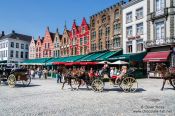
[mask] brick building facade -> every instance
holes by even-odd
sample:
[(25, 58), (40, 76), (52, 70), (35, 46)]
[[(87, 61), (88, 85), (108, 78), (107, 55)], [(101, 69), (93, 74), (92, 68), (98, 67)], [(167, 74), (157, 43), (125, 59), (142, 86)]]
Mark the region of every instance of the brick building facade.
[(116, 49), (122, 48), (122, 12), (121, 5), (125, 3), (122, 1), (108, 8), (104, 9), (105, 10), (98, 12), (100, 13), (95, 14), (90, 17), (90, 21), (91, 41), (91, 50), (92, 52), (97, 51), (109, 50), (113, 49), (118, 50)]

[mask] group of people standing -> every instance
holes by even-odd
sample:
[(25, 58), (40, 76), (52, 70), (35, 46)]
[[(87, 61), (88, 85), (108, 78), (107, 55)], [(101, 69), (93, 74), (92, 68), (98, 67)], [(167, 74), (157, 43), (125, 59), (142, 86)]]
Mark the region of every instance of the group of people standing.
[(58, 79), (57, 82), (63, 82), (61, 80), (62, 76), (61, 76), (60, 72), (59, 72), (56, 70), (49, 70), (46, 68), (42, 69), (40, 68), (36, 68), (38, 69), (31, 68), (30, 70), (29, 68), (29, 73), (32, 79), (34, 79), (37, 75), (40, 80), (42, 76), (44, 79), (47, 79), (50, 72), (51, 76), (52, 76), (54, 73), (57, 79)]

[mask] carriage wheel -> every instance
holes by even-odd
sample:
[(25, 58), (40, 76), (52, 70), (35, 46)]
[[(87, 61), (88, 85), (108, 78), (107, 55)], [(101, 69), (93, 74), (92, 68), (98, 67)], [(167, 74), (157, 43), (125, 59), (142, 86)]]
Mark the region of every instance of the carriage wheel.
[(27, 87), (27, 85), (28, 87), (31, 81), (31, 79), (30, 75), (26, 75), (26, 80), (22, 80), (23, 86)]
[(91, 85), (92, 89), (94, 90), (92, 91), (98, 92), (102, 92), (104, 88), (103, 81), (98, 79), (97, 79), (93, 81)]
[(172, 82), (174, 89), (175, 87), (175, 79), (173, 79)]
[(126, 77), (125, 79), (124, 77), (120, 85), (120, 86), (123, 90), (125, 92), (135, 92), (137, 90), (138, 86), (138, 84), (135, 78), (131, 77)]
[(9, 87), (13, 88), (14, 87), (15, 87), (16, 82), (16, 78), (14, 74), (12, 74), (8, 77), (8, 81), (7, 79)]

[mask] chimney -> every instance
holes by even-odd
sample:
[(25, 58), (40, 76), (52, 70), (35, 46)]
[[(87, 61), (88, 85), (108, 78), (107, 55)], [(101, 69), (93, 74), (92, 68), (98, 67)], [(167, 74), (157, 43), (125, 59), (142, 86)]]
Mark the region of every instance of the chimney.
[(3, 30), (1, 36), (5, 36), (5, 34)]
[(13, 35), (15, 32), (13, 29), (12, 31)]

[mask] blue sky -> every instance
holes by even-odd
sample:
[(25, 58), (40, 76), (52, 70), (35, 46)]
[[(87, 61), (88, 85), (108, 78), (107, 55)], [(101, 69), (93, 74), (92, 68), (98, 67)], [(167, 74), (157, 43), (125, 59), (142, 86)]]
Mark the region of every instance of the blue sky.
[(50, 27), (50, 31), (55, 32), (56, 28), (59, 28), (59, 32), (63, 34), (63, 30), (65, 22), (65, 20), (68, 28), (69, 29), (70, 29), (74, 18), (79, 25), (84, 16), (89, 23), (89, 17), (94, 14), (118, 2), (118, 0), (1, 0), (0, 4), (0, 32), (4, 30), (6, 34), (11, 32), (11, 30), (14, 30), (19, 33), (22, 33), (34, 36), (36, 38), (39, 36), (44, 36), (46, 27), (48, 26)]

